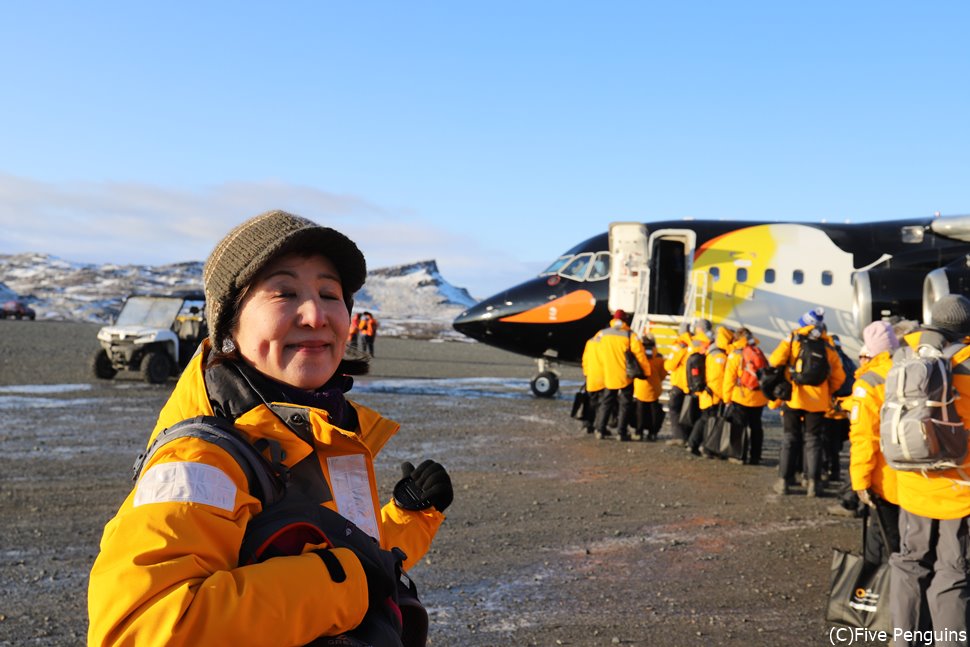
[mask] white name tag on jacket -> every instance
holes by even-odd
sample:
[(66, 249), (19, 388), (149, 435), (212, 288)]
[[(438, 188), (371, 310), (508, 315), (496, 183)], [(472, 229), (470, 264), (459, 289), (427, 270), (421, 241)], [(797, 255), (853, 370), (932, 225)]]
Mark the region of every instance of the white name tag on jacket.
[(362, 454), (327, 457), (327, 463), (333, 496), (339, 513), (354, 523), (362, 530), (376, 539), (380, 537), (372, 496), (366, 460)]
[(186, 462), (171, 462), (154, 465), (142, 475), (138, 482), (133, 503), (135, 507), (152, 503), (187, 502), (206, 504), (229, 511), (233, 511), (237, 489), (231, 478), (219, 469), (206, 464)]

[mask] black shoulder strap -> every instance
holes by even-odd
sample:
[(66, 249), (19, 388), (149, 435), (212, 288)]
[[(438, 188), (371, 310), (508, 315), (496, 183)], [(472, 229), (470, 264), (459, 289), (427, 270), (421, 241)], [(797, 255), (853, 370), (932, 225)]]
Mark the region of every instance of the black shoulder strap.
[(133, 466), (132, 480), (137, 481), (146, 463), (163, 446), (179, 438), (190, 437), (200, 439), (218, 446), (229, 454), (238, 464), (247, 478), (250, 494), (260, 499), (265, 507), (281, 499), (285, 491), (286, 469), (281, 463), (283, 456), (278, 444), (274, 448), (271, 441), (267, 444), (275, 463), (272, 464), (226, 420), (212, 416), (200, 416), (180, 422), (160, 432), (148, 448), (138, 456)]

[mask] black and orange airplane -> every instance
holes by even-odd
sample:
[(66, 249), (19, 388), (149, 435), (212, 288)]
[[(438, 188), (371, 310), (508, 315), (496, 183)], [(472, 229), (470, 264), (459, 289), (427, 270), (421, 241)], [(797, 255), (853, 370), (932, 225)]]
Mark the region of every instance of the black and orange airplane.
[(584, 241), (561, 255), (539, 276), (502, 291), (458, 315), (453, 324), (458, 331), (480, 342), (537, 359), (538, 373), (531, 383), (532, 392), (541, 397), (553, 397), (559, 389), (558, 363), (579, 363), (586, 341), (608, 324), (610, 313), (620, 308), (634, 314), (633, 327), (636, 332), (651, 331), (661, 348), (672, 341), (681, 322), (700, 317), (732, 327), (744, 325), (756, 334), (768, 351), (794, 328), (800, 315), (812, 308), (823, 305), (828, 332), (839, 336), (848, 353), (858, 352), (862, 329), (873, 320), (893, 316), (922, 321), (935, 301), (949, 293), (970, 293), (970, 216), (937, 217), (853, 224), (776, 222), (712, 221), (614, 222), (607, 231)]

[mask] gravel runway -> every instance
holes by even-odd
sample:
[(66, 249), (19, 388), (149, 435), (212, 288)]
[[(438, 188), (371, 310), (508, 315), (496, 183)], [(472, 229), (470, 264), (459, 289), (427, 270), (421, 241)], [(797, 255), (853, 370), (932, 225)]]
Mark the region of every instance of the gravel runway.
[[(464, 647), (507, 645), (829, 645), (824, 609), (833, 546), (853, 549), (859, 542), (858, 522), (825, 514), (835, 499), (772, 495), (781, 429), (768, 426), (764, 466), (753, 467), (695, 458), (662, 443), (623, 443), (592, 440), (569, 418), (570, 400), (582, 377), (575, 367), (564, 368), (564, 394), (552, 401), (533, 398), (527, 388), (535, 366), (530, 360), (472, 343), (378, 338), (372, 374), (359, 380), (351, 396), (404, 425), (377, 460), (378, 478), (387, 497), (403, 460), (437, 459), (450, 469), (457, 497), (429, 555), (412, 572), (431, 617), (430, 645)], [(0, 645), (77, 645), (85, 643), (87, 578), (103, 527), (129, 490), (130, 467), (174, 383), (154, 387), (132, 378), (103, 382), (90, 377), (89, 359), (97, 347), (94, 324), (0, 321), (0, 448)]]

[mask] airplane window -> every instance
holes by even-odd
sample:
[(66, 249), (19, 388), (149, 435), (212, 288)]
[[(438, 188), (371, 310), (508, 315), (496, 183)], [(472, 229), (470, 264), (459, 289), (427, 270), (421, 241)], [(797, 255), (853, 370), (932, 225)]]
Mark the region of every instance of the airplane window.
[(592, 281), (604, 279), (608, 277), (610, 272), (610, 254), (607, 252), (601, 252), (596, 255), (593, 262), (592, 268), (589, 275), (588, 280)]
[(571, 255), (564, 255), (555, 260), (547, 269), (540, 273), (540, 276), (554, 274), (558, 273), (560, 269), (570, 261), (574, 257)]
[(765, 283), (774, 283), (776, 276), (775, 270), (771, 269), (766, 269), (765, 272), (764, 279)]
[(736, 273), (736, 282), (743, 283), (747, 281), (747, 268), (737, 268)]
[(718, 267), (711, 267), (709, 271), (711, 278), (712, 282), (718, 281), (720, 272)]
[(801, 285), (804, 281), (804, 275), (803, 271), (799, 270), (794, 270), (792, 276), (792, 280), (795, 285)]
[(821, 281), (823, 286), (829, 286), (833, 284), (833, 275), (831, 271), (823, 271), (821, 274)]
[(558, 272), (561, 276), (580, 281), (585, 279), (586, 272), (591, 260), (591, 254), (580, 254), (575, 257), (564, 267)]

